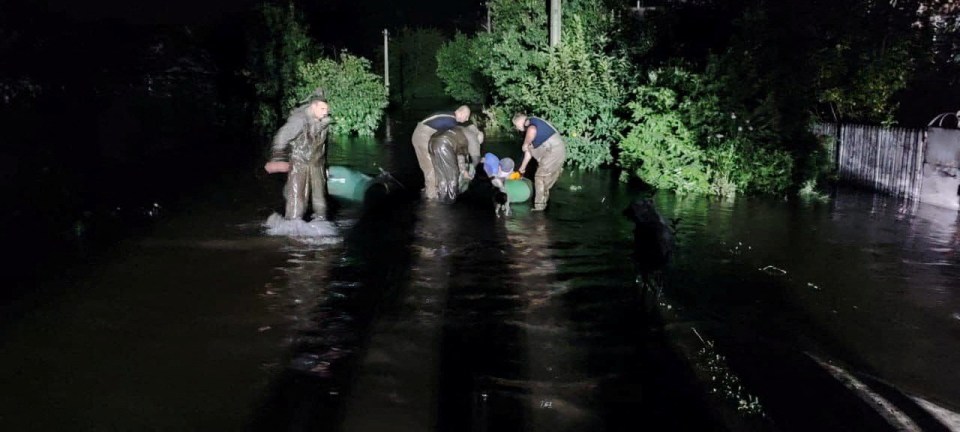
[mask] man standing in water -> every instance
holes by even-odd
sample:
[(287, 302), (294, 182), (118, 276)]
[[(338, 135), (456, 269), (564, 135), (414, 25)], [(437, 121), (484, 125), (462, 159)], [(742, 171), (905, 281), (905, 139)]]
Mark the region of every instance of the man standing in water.
[(326, 174), (325, 169), (326, 143), (330, 122), (329, 107), (322, 89), (317, 89), (302, 105), (292, 111), (286, 121), (273, 138), (270, 161), (265, 164), (264, 169), (269, 173), (289, 173), (283, 193), (286, 201), (284, 218), (288, 220), (301, 220), (307, 211), (308, 197), (313, 211), (312, 220), (324, 220), (326, 216)]
[(560, 176), (565, 159), (565, 144), (556, 128), (546, 121), (536, 117), (529, 117), (523, 113), (518, 113), (513, 118), (512, 122), (517, 131), (523, 132), (524, 136), (522, 147), (524, 156), (518, 171), (523, 175), (531, 158), (537, 159), (538, 166), (534, 180), (534, 204), (533, 211), (542, 211), (546, 209), (550, 190)]
[(440, 112), (432, 114), (417, 124), (412, 136), (412, 143), (417, 157), (418, 163), (423, 173), (425, 185), (424, 194), (427, 199), (438, 199), (437, 180), (429, 149), (429, 143), (431, 136), (438, 132), (443, 132), (467, 121), (471, 113), (470, 108), (464, 105), (451, 112)]
[(470, 181), (474, 176), (474, 170), (480, 159), (480, 146), (483, 141), (483, 133), (473, 124), (465, 126), (455, 126), (449, 130), (433, 134), (429, 140), (429, 153), (437, 184), (437, 198), (442, 202), (451, 203), (456, 200), (457, 196), (465, 190)]

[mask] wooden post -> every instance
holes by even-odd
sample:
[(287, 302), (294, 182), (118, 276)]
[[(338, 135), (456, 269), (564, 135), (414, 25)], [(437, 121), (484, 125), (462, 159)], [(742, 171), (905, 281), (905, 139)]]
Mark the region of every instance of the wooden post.
[(384, 82), (387, 93), (389, 96), (389, 85), (390, 87), (389, 78), (389, 65), (388, 42), (388, 30), (384, 28), (383, 32), (384, 56)]
[(550, 0), (549, 39), (549, 43), (550, 47), (556, 47), (561, 41), (561, 19), (562, 15), (561, 10), (561, 0)]

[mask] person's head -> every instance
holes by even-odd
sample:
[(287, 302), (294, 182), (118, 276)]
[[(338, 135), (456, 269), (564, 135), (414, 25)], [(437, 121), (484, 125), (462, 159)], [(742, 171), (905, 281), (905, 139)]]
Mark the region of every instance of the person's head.
[(329, 106), (327, 102), (322, 100), (316, 99), (318, 100), (313, 100), (309, 103), (308, 110), (309, 114), (317, 119), (321, 119), (329, 115)]
[(506, 173), (512, 173), (515, 167), (515, 163), (512, 158), (507, 157), (500, 160), (499, 163), (499, 167), (500, 171)]
[(486, 173), (490, 178), (496, 175), (500, 162), (498, 158), (494, 154), (490, 153), (485, 153), (483, 160), (483, 168)]
[(467, 121), (471, 115), (471, 111), (469, 107), (465, 105), (462, 105), (455, 110), (454, 115), (458, 123), (463, 123)]
[(525, 127), (525, 124), (528, 116), (524, 113), (518, 113), (513, 116), (512, 122), (514, 126), (517, 131), (523, 131)]

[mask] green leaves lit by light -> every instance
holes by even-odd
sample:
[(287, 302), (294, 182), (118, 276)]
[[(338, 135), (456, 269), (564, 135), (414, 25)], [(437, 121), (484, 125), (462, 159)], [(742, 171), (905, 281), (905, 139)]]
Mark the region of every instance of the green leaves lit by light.
[(285, 104), (287, 108), (291, 108), (317, 88), (324, 88), (330, 107), (330, 111), (335, 121), (333, 125), (335, 134), (356, 133), (360, 135), (372, 135), (379, 125), (385, 108), (388, 104), (386, 88), (381, 77), (371, 72), (371, 65), (369, 60), (342, 51), (338, 60), (323, 58), (300, 64), (297, 71), (297, 84), (286, 97)]

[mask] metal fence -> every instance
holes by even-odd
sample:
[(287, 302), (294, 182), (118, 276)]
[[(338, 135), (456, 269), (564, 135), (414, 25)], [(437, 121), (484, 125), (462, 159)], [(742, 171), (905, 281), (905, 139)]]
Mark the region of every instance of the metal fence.
[(819, 123), (812, 128), (814, 133), (823, 137), (835, 137), (833, 141), (837, 147), (835, 152), (839, 178), (843, 181), (867, 187), (893, 195), (919, 200), (923, 174), (924, 151), (926, 129), (887, 128), (875, 126)]

